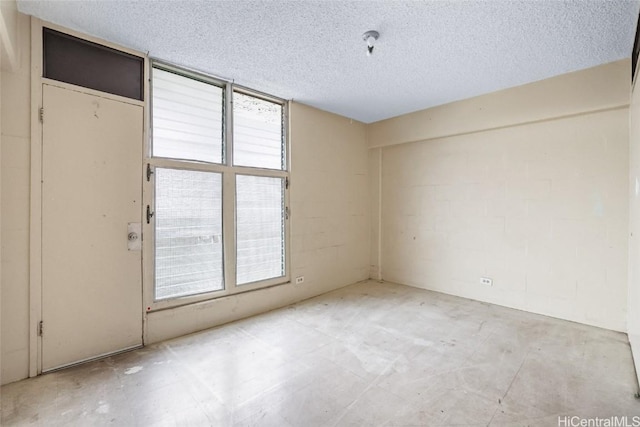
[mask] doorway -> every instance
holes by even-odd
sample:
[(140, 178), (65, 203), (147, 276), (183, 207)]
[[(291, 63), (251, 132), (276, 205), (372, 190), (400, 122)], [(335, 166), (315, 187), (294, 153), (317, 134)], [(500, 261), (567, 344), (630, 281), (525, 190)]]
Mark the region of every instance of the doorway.
[(142, 172), (143, 106), (107, 97), (43, 83), (42, 210), (42, 372), (48, 371), (142, 345), (142, 262), (140, 250), (128, 250), (128, 239), (141, 239), (140, 235), (130, 236), (131, 224), (140, 223), (142, 212)]

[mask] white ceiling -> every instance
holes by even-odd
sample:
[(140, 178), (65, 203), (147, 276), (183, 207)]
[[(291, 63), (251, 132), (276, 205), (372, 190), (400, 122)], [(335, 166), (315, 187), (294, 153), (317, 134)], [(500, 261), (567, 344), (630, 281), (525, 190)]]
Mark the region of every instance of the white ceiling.
[[(63, 26), (145, 52), (156, 58), (207, 72), (280, 97), (291, 99), (367, 123), (613, 61), (630, 57), (640, 4), (638, 0), (590, 0), (568, 1), (555, 0), (435, 1), (244, 1), (89, 1), (17, 0), (20, 11)], [(381, 32), (372, 57), (367, 57), (362, 34), (371, 28)]]

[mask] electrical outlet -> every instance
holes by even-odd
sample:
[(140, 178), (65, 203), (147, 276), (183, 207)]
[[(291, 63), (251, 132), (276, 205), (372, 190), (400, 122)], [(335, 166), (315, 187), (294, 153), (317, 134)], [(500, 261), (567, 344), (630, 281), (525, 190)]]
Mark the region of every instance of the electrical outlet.
[(304, 276), (300, 276), (296, 278), (295, 281), (296, 284), (300, 284), (304, 282)]
[(481, 277), (480, 279), (480, 283), (483, 285), (492, 286), (492, 279), (484, 277)]

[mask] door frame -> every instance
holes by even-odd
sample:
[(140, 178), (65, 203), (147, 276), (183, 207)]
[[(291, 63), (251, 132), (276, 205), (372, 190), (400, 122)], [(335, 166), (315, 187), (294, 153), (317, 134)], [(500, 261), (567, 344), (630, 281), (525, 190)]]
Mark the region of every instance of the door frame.
[[(146, 54), (111, 43), (105, 40), (90, 36), (31, 17), (31, 95), (30, 104), (31, 114), (30, 197), (29, 300), (29, 378), (42, 374), (42, 340), (39, 334), (39, 324), (42, 319), (42, 200), (43, 125), (40, 121), (40, 110), (43, 104), (43, 84), (81, 92), (117, 101), (141, 106), (143, 110), (143, 142), (142, 161), (139, 174), (144, 175), (144, 161), (149, 151), (149, 111), (148, 107), (149, 89), (149, 58)], [(49, 28), (89, 41), (142, 57), (144, 62), (144, 71), (143, 101), (135, 100), (49, 79), (42, 77), (43, 42), (42, 33), (43, 27)], [(142, 305), (140, 311), (140, 319), (142, 323), (142, 342), (144, 346), (146, 335), (146, 317)], [(144, 258), (140, 266), (142, 285), (142, 301), (144, 301), (145, 278), (143, 274)], [(142, 195), (144, 188), (139, 188)], [(140, 218), (143, 214), (141, 209)]]

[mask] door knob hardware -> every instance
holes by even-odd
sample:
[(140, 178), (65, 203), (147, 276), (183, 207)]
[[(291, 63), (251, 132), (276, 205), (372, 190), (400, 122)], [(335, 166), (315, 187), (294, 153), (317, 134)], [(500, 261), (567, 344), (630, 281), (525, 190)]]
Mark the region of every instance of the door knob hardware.
[(129, 251), (140, 251), (142, 248), (142, 237), (143, 239), (142, 230), (142, 226), (139, 222), (137, 223), (128, 223), (127, 228), (127, 247)]

